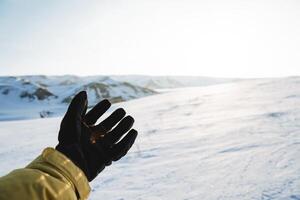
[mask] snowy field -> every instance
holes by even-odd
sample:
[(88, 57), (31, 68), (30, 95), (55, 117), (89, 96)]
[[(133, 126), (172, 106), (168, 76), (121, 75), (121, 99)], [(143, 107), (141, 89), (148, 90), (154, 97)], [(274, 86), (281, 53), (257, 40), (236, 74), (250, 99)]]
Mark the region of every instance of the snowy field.
[[(93, 190), (89, 199), (108, 200), (158, 199), (169, 200), (269, 200), (293, 200), (300, 199), (300, 77), (293, 78), (256, 80), (202, 87), (180, 89), (115, 105), (124, 107), (136, 120), (135, 128), (140, 132), (136, 143), (127, 156), (120, 161), (105, 169), (92, 184)], [(23, 167), (36, 157), (47, 146), (55, 146), (57, 142), (57, 134), (61, 118), (0, 122), (0, 175), (4, 175), (15, 168)]]

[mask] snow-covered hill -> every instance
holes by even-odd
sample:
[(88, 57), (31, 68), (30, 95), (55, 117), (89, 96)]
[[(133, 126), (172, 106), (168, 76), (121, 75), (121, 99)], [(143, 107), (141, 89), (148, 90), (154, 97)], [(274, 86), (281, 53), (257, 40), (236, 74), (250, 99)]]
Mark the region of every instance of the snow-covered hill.
[[(300, 77), (294, 77), (282, 79), (268, 79), (247, 81), (197, 88), (185, 88), (113, 105), (114, 108), (122, 106), (136, 119), (135, 129), (139, 130), (139, 136), (133, 148), (125, 158), (104, 170), (92, 184), (93, 191), (90, 199), (94, 200), (127, 199), (133, 200), (138, 199), (210, 200), (295, 200), (300, 199)], [(57, 142), (57, 135), (61, 118), (43, 119), (5, 122), (0, 122), (0, 176), (15, 168), (24, 166), (33, 159), (47, 146), (55, 146)]]
[(205, 86), (218, 84), (222, 83), (233, 82), (241, 80), (242, 79), (224, 78), (215, 78), (211, 77), (195, 76), (155, 76), (133, 75), (123, 75), (119, 76), (113, 75), (114, 76), (109, 76), (113, 79), (120, 81), (130, 82), (130, 83), (144, 87), (154, 89), (175, 88), (186, 87)]
[(105, 76), (82, 77), (72, 76), (21, 76), (19, 77), (0, 77), (0, 120), (6, 120), (30, 118), (54, 116), (60, 115), (62, 114), (61, 110), (65, 108), (76, 93), (77, 93), (81, 90), (86, 90), (89, 95), (89, 101), (92, 106), (105, 97), (114, 103), (150, 95), (157, 93), (152, 90), (125, 82), (117, 81)]

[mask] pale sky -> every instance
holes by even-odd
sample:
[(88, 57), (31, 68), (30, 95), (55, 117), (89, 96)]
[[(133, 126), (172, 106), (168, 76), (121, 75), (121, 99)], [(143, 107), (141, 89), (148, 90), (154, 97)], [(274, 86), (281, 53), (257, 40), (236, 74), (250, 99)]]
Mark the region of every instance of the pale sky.
[(116, 74), (180, 75), (190, 75), (228, 77), (266, 77), (300, 75), (300, 0), (145, 0), (77, 0), (0, 0), (0, 75), (21, 75), (38, 74), (59, 75), (64, 74), (87, 75)]

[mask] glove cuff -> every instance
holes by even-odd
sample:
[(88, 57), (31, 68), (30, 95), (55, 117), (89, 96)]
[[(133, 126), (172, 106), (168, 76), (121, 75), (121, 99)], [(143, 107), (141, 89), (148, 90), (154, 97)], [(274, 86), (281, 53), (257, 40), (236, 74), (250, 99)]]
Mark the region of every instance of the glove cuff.
[(90, 176), (86, 161), (84, 157), (82, 150), (81, 152), (81, 147), (77, 144), (64, 145), (58, 144), (55, 149), (62, 153), (63, 154), (67, 157), (78, 167), (83, 171), (88, 179), (89, 180), (90, 180)]

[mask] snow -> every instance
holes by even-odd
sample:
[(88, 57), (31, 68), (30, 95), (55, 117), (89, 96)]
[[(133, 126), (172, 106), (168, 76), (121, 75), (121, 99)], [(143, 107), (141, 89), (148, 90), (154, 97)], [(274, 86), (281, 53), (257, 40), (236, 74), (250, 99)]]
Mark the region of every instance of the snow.
[[(251, 80), (204, 87), (186, 88), (179, 89), (114, 105), (113, 108), (122, 106), (136, 119), (135, 128), (140, 132), (135, 144), (126, 157), (107, 168), (91, 183), (92, 191), (90, 198), (94, 200), (99, 199), (165, 199), (214, 200), (218, 199), (231, 200), (273, 200), (300, 199), (300, 77), (291, 78)], [(0, 175), (4, 175), (13, 169), (23, 167), (36, 157), (45, 146), (55, 146), (57, 142), (57, 134), (61, 118), (55, 118), (0, 122)]]

